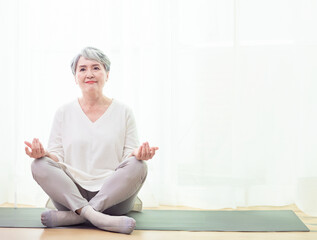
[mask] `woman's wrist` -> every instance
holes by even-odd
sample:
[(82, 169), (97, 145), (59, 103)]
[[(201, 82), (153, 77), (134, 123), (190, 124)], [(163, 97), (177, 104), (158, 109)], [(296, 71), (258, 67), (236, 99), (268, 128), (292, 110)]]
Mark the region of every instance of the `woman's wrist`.
[(59, 162), (59, 160), (55, 155), (48, 153), (50, 152), (45, 151), (45, 153), (44, 157), (48, 157), (52, 159), (53, 161), (58, 162)]

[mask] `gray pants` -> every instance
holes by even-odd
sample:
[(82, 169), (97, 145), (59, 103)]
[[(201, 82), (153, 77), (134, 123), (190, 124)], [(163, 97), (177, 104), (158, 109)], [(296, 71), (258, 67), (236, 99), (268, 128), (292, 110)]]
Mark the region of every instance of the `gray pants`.
[(51, 199), (57, 209), (61, 211), (75, 211), (87, 205), (91, 206), (97, 211), (112, 215), (122, 215), (128, 213), (133, 208), (137, 195), (143, 184), (147, 175), (147, 167), (145, 161), (140, 161), (133, 157), (129, 158), (121, 163), (115, 170), (112, 175), (107, 178), (100, 191), (92, 192), (84, 189), (76, 183), (70, 174), (54, 161), (48, 157), (44, 157), (33, 161), (31, 166), (33, 177), (36, 181)]

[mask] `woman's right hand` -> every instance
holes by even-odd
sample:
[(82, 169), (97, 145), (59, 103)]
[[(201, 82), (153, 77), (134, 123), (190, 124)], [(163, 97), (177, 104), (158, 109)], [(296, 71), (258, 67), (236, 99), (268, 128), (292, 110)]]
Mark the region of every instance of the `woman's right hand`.
[[(46, 152), (43, 147), (39, 140), (40, 139), (34, 138), (32, 144), (31, 143), (26, 141), (24, 142), (27, 146), (25, 147), (25, 151), (28, 156), (32, 158), (40, 158), (45, 156), (46, 154)], [(29, 149), (30, 147), (31, 151)]]

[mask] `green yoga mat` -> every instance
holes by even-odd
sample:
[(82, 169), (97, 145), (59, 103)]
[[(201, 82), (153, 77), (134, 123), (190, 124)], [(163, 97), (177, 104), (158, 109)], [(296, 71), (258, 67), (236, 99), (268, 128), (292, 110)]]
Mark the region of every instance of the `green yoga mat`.
[(294, 212), (289, 210), (259, 211), (189, 211), (149, 210), (141, 213), (133, 212), (128, 214), (135, 219), (137, 223), (136, 225), (137, 229), (148, 230), (175, 230), (198, 231), (245, 231), (249, 232), (268, 231), (310, 231), (297, 216)]
[[(127, 215), (135, 219), (137, 223), (136, 230), (173, 230), (196, 231), (249, 231), (254, 232), (261, 231), (275, 231), (279, 232), (290, 231), (310, 231), (295, 214), (294, 212), (289, 210), (257, 211), (194, 211), (172, 210), (145, 210), (141, 213), (137, 212), (132, 212)], [(36, 208), (0, 208), (0, 227), (27, 228), (44, 228), (40, 221), (40, 215), (46, 209)], [(66, 227), (69, 228), (91, 228), (91, 224), (83, 224), (81, 225)]]

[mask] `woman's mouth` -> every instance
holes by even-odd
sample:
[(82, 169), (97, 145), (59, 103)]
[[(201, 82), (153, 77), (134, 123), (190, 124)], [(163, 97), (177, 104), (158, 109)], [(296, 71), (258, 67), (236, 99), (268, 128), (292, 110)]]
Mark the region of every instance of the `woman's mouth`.
[(97, 83), (94, 81), (88, 81), (85, 83), (90, 84)]

